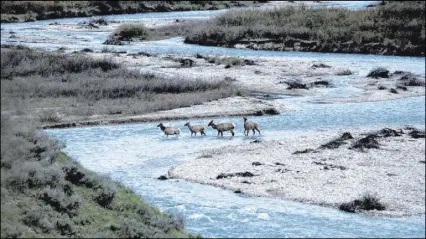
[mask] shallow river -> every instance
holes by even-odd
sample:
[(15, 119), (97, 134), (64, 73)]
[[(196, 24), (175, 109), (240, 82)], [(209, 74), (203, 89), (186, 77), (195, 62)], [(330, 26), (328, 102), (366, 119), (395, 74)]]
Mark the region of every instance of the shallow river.
[[(213, 187), (176, 180), (159, 181), (157, 177), (164, 174), (173, 166), (187, 160), (194, 160), (193, 154), (200, 150), (230, 145), (246, 144), (255, 139), (272, 140), (310, 130), (320, 132), (324, 129), (341, 129), (368, 126), (387, 126), (402, 127), (406, 125), (419, 125), (425, 127), (425, 96), (371, 103), (351, 103), (315, 104), (311, 102), (330, 98), (359, 94), (360, 92), (346, 84), (346, 80), (364, 75), (375, 66), (383, 66), (392, 71), (402, 70), (424, 75), (425, 58), (413, 57), (399, 57), (347, 54), (337, 54), (258, 51), (199, 46), (184, 44), (182, 37), (155, 42), (133, 43), (123, 46), (112, 46), (118, 50), (133, 52), (192, 54), (196, 53), (232, 56), (298, 58), (310, 61), (318, 61), (335, 66), (346, 67), (356, 71), (356, 75), (331, 79), (335, 87), (322, 90), (314, 97), (283, 97), (277, 100), (292, 104), (294, 109), (275, 116), (263, 116), (255, 118), (262, 127), (262, 137), (242, 137), (242, 118), (214, 118), (215, 121), (230, 120), (236, 124), (237, 136), (218, 138), (213, 130), (209, 127), (206, 137), (190, 137), (189, 131), (183, 127), (184, 121), (172, 121), (167, 123), (183, 128), (183, 136), (166, 138), (155, 125), (159, 122), (148, 123), (51, 130), (45, 130), (49, 134), (67, 144), (64, 151), (81, 163), (84, 167), (111, 178), (131, 187), (148, 202), (164, 211), (170, 211), (184, 216), (187, 230), (208, 237), (425, 237), (425, 217), (392, 218), (372, 217), (346, 213), (333, 209), (268, 198), (250, 197)], [(72, 50), (79, 50), (88, 47), (95, 50), (103, 49), (102, 43), (108, 36), (112, 29), (106, 28), (99, 31), (52, 29), (47, 24), (54, 22), (73, 25), (88, 18), (74, 18), (14, 24), (1, 24), (1, 44), (20, 44), (52, 51), (64, 46)], [(107, 16), (107, 20), (134, 21), (143, 21), (153, 23), (173, 21), (177, 18), (208, 18), (223, 11), (153, 13), (113, 16)], [(350, 2), (345, 6), (358, 9), (362, 4)], [(190, 121), (207, 124), (208, 120), (194, 120)], [(8, 38), (15, 33), (19, 38)]]

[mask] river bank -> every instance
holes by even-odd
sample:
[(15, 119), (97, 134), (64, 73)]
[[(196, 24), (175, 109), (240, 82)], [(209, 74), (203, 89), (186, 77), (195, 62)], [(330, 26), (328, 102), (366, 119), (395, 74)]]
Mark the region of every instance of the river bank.
[[(297, 131), (283, 132), (282, 139), (265, 142), (260, 141), (242, 145), (198, 152), (188, 156), (188, 161), (169, 170), (169, 177), (218, 187), (253, 196), (270, 197), (335, 208), (339, 208), (340, 205), (358, 199), (367, 194), (373, 195), (385, 206), (385, 210), (359, 211), (364, 214), (397, 217), (401, 217), (417, 215), (424, 215), (425, 188), (425, 150), (424, 125), (418, 125), (423, 131), (423, 136), (416, 138), (410, 134), (412, 128), (396, 129), (398, 137), (391, 133), (385, 134), (377, 133), (378, 128), (369, 127), (314, 131)], [(371, 133), (381, 135), (377, 138), (377, 148), (351, 148), (362, 138)], [(352, 137), (341, 141), (337, 140), (344, 132), (349, 132)], [(335, 142), (330, 144), (326, 142)]]
[(1, 23), (16, 22), (30, 22), (40, 20), (65, 18), (98, 16), (114, 14), (129, 14), (140, 13), (159, 12), (182, 11), (209, 10), (215, 10), (235, 7), (254, 6), (261, 4), (255, 1), (211, 1), (207, 2), (187, 1), (180, 1), (176, 2), (170, 1), (147, 1), (143, 2), (131, 1), (117, 1), (113, 2), (97, 1), (60, 2), (14, 1), (4, 1), (1, 8)]
[[(389, 55), (410, 56), (425, 56), (424, 33), (424, 5), (422, 1), (399, 2), (383, 1), (379, 4), (372, 4), (371, 8), (358, 9), (352, 12), (342, 8), (323, 9), (308, 7), (284, 7), (265, 11), (259, 10), (250, 10), (235, 12), (229, 12), (219, 15), (208, 21), (193, 27), (185, 36), (185, 42), (200, 45), (248, 48), (258, 50), (291, 51), (325, 52), (336, 53), (355, 53)], [(410, 26), (401, 30), (402, 26)]]
[(251, 115), (274, 115), (279, 113), (273, 105), (266, 101), (247, 97), (240, 97), (236, 96), (203, 103), (199, 105), (174, 109), (172, 110), (160, 111), (134, 116), (95, 115), (88, 117), (84, 117), (91, 119), (88, 121), (81, 118), (83, 117), (68, 117), (65, 122), (44, 124), (39, 127), (45, 129), (54, 128), (59, 128), (80, 127), (98, 125), (120, 124), (162, 121), (185, 119), (195, 119), (217, 117), (248, 116)]

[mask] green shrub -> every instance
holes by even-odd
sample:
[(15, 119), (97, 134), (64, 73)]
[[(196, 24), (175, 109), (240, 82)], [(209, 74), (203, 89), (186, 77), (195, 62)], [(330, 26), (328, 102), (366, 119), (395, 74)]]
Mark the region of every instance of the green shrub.
[(144, 40), (148, 39), (149, 35), (149, 31), (145, 26), (145, 25), (141, 23), (137, 24), (133, 23), (127, 23), (119, 25), (114, 31), (112, 36), (117, 37), (121, 40), (128, 40), (135, 39)]
[(62, 236), (63, 235), (68, 236), (73, 235), (76, 233), (73, 222), (71, 221), (69, 217), (66, 214), (61, 217), (60, 216), (56, 222), (56, 227)]
[(24, 192), (28, 189), (39, 188), (47, 187), (45, 186), (55, 187), (63, 183), (63, 174), (61, 170), (55, 167), (48, 166), (44, 166), (37, 162), (23, 162), (21, 168), (13, 167), (11, 171), (6, 173), (10, 173), (9, 177), (6, 180), (6, 186), (11, 190), (20, 192)]
[(1, 238), (21, 238), (22, 236), (23, 229), (22, 226), (18, 225), (12, 225), (8, 223), (5, 223), (1, 222)]
[(95, 197), (95, 201), (101, 206), (105, 208), (109, 208), (110, 205), (115, 197), (116, 191), (113, 185), (109, 184), (105, 184), (97, 190), (97, 194)]
[(35, 207), (37, 208), (32, 208), (27, 211), (24, 213), (23, 222), (27, 225), (33, 228), (39, 228), (42, 232), (47, 233), (55, 229), (56, 226), (55, 226), (57, 218), (60, 214), (53, 211), (51, 207)]
[(81, 199), (76, 195), (71, 195), (73, 196), (66, 195), (63, 191), (59, 189), (58, 189), (47, 188), (43, 189), (39, 196), (39, 198), (47, 204), (51, 206), (57, 211), (61, 213), (66, 213), (71, 216), (72, 216), (76, 215), (82, 203)]
[(134, 219), (122, 218), (120, 221), (119, 231), (119, 235), (120, 237), (131, 238), (150, 238), (154, 237), (155, 233), (160, 231), (154, 231), (149, 229), (149, 227), (145, 224), (138, 221)]

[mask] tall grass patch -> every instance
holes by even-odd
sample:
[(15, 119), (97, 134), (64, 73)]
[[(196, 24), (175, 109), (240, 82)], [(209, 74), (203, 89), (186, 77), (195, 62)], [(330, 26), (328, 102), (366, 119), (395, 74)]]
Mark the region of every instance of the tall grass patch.
[(305, 7), (289, 7), (270, 10), (250, 10), (227, 12), (216, 17), (202, 24), (197, 25), (185, 36), (185, 42), (190, 43), (231, 47), (238, 43), (244, 43), (255, 49), (292, 50), (303, 50), (329, 52), (347, 52), (404, 55), (424, 56), (425, 26), (425, 6), (423, 1), (386, 1), (376, 7), (362, 10), (353, 11), (341, 8), (321, 9)]
[(149, 75), (142, 75), (129, 71), (119, 64), (107, 58), (96, 60), (84, 55), (66, 55), (58, 53), (39, 52), (34, 50), (2, 49), (1, 74), (2, 109), (9, 110), (16, 110), (17, 104), (26, 107), (25, 111), (44, 123), (57, 123), (66, 120), (71, 116), (80, 116), (89, 117), (93, 115), (129, 115), (189, 106), (211, 100), (223, 98), (239, 94), (239, 90), (232, 84), (226, 81), (212, 81), (177, 79), (162, 79)]
[(209, 10), (220, 9), (238, 6), (251, 5), (257, 1), (2, 1), (1, 8), (1, 22), (27, 21), (74, 17), (85, 17), (99, 15), (122, 14), (136, 13), (153, 12), (183, 11), (198, 10)]

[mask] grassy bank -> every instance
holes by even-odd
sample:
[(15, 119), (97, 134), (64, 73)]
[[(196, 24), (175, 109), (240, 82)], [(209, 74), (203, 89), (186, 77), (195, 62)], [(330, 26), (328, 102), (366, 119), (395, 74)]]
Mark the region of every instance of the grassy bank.
[(147, 237), (192, 237), (184, 231), (183, 221), (179, 216), (166, 214), (148, 205), (129, 189), (86, 170), (61, 152), (61, 144), (50, 139), (35, 128), (46, 123), (66, 122), (78, 118), (102, 114), (106, 116), (120, 114), (129, 115), (187, 106), (237, 94), (238, 90), (225, 81), (210, 82), (175, 79), (163, 80), (150, 75), (141, 75), (131, 72), (121, 65), (108, 59), (95, 60), (81, 53), (69, 55), (57, 53), (41, 52), (23, 47), (1, 47), (1, 224), (1, 237), (97, 237), (101, 238), (122, 237), (134, 238)]
[(49, 19), (77, 17), (84, 17), (115, 14), (125, 14), (151, 12), (186, 11), (195, 10), (212, 10), (251, 5), (258, 1), (2, 1), (1, 8), (1, 22), (31, 21)]
[(339, 52), (346, 53), (360, 53), (394, 55), (424, 56), (425, 40), (425, 5), (423, 1), (385, 1), (384, 3), (369, 9), (354, 11), (343, 9), (316, 9), (305, 7), (296, 8), (290, 7), (265, 11), (253, 10), (227, 12), (215, 18), (204, 23), (195, 25), (186, 36), (185, 42), (203, 45), (207, 45), (233, 47), (237, 44), (242, 44), (251, 49), (289, 51)]
[(178, 216), (162, 213), (157, 209), (148, 205), (129, 189), (84, 169), (77, 163), (73, 161), (60, 151), (62, 147), (59, 143), (51, 140), (44, 134), (35, 130), (36, 122), (30, 122), (18, 123), (2, 114), (1, 121), (1, 238), (30, 237), (82, 237), (101, 238), (124, 237), (130, 238), (153, 237), (193, 237), (183, 232), (184, 226), (182, 219)]
[(1, 61), (1, 102), (2, 112), (17, 118), (31, 118), (47, 122), (65, 122), (76, 116), (84, 120), (94, 115), (133, 115), (194, 105), (239, 94), (239, 90), (226, 80), (218, 81), (211, 81), (176, 79), (160, 79), (150, 75), (139, 75), (108, 59), (94, 60), (81, 53), (70, 55), (65, 55), (58, 53), (47, 53), (28, 49), (2, 48)]

